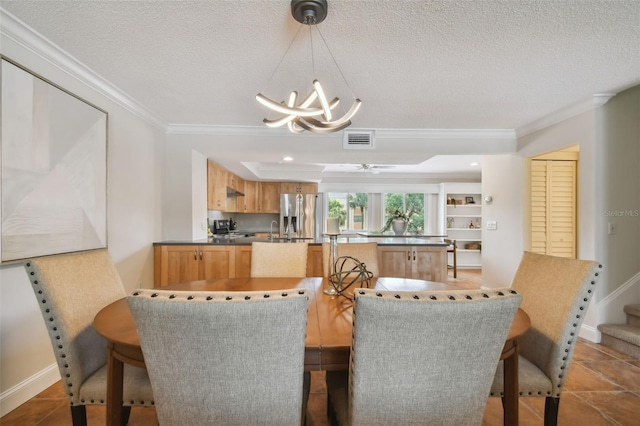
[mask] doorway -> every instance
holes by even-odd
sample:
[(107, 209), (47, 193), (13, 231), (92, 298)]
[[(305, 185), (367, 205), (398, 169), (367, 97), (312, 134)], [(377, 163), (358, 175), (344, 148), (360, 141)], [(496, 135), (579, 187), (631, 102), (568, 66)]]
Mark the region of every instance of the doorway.
[(577, 252), (577, 176), (579, 153), (578, 145), (531, 158), (530, 194), (531, 240), (531, 252), (571, 258), (576, 258)]

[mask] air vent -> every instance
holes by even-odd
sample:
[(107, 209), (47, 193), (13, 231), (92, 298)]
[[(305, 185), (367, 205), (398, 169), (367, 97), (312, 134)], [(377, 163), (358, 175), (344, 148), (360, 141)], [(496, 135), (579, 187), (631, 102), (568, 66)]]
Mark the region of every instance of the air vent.
[(374, 130), (349, 130), (344, 132), (343, 143), (343, 149), (375, 149), (375, 134)]

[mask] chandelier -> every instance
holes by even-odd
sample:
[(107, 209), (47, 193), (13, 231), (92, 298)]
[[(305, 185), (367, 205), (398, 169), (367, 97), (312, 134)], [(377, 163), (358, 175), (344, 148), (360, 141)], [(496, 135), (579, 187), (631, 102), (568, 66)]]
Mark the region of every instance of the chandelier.
[[(263, 122), (269, 127), (280, 127), (286, 125), (292, 133), (301, 133), (306, 130), (315, 133), (330, 133), (339, 131), (351, 125), (351, 118), (358, 112), (362, 102), (354, 96), (354, 101), (350, 108), (341, 116), (337, 117), (334, 111), (340, 102), (340, 98), (334, 97), (330, 101), (327, 97), (319, 80), (315, 78), (312, 81), (312, 88), (304, 98), (300, 99), (297, 91), (292, 91), (289, 95), (287, 100), (279, 102), (259, 93), (256, 96), (257, 101), (271, 110), (279, 114), (279, 118), (271, 119), (264, 118)], [(326, 0), (291, 0), (291, 13), (295, 20), (302, 24), (301, 29), (306, 25), (309, 31), (309, 39), (311, 50), (312, 66), (315, 73), (315, 61), (312, 38), (312, 30), (316, 30), (345, 84), (349, 87), (340, 68), (328, 47), (317, 25), (326, 18), (328, 6)], [(289, 49), (301, 31), (300, 29), (289, 46)], [(289, 50), (288, 48), (280, 62), (281, 63)], [(272, 76), (276, 73), (277, 67)]]

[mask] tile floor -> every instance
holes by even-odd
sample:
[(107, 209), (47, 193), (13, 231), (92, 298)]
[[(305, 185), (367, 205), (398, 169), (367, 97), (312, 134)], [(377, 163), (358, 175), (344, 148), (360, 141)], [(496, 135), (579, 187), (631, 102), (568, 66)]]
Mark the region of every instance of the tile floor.
[[(597, 426), (602, 425), (640, 426), (640, 360), (583, 339), (579, 339), (561, 400), (559, 418), (559, 426), (581, 425)], [(61, 384), (58, 382), (0, 419), (0, 426), (24, 426), (29, 425), (48, 426), (71, 425), (70, 411)], [(308, 409), (308, 426), (324, 426), (329, 424), (326, 414), (326, 391), (323, 372), (313, 372), (311, 392)], [(536, 397), (520, 398), (520, 424), (524, 426), (543, 426), (544, 398)], [(129, 426), (156, 425), (157, 421), (154, 408), (133, 407)], [(482, 425), (502, 425), (502, 406), (499, 398), (489, 398)], [(461, 270), (456, 280), (449, 280), (461, 286), (471, 288), (480, 286), (480, 274), (476, 271)], [(89, 426), (105, 424), (105, 409), (101, 406), (88, 406), (87, 410)]]

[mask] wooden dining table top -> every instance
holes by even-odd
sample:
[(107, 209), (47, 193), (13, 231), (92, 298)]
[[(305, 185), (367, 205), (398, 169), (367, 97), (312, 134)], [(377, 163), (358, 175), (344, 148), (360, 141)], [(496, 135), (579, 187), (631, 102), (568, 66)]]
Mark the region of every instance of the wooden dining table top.
[[(353, 302), (345, 297), (327, 295), (322, 291), (329, 286), (327, 278), (311, 277), (309, 278), (232, 278), (194, 281), (162, 287), (157, 291), (255, 291), (305, 289), (309, 298), (306, 341), (305, 370), (334, 370), (347, 368), (352, 335), (352, 312)], [(125, 297), (110, 304), (99, 312), (95, 318), (94, 325), (97, 331), (111, 343), (125, 350), (128, 357), (144, 365), (138, 337), (135, 325)], [(397, 291), (436, 291), (463, 290), (458, 287), (443, 283), (411, 279), (383, 277), (375, 279), (374, 288), (382, 290)], [(516, 315), (509, 332), (503, 353), (503, 358), (508, 355), (509, 344), (531, 327), (528, 315), (520, 309)]]

